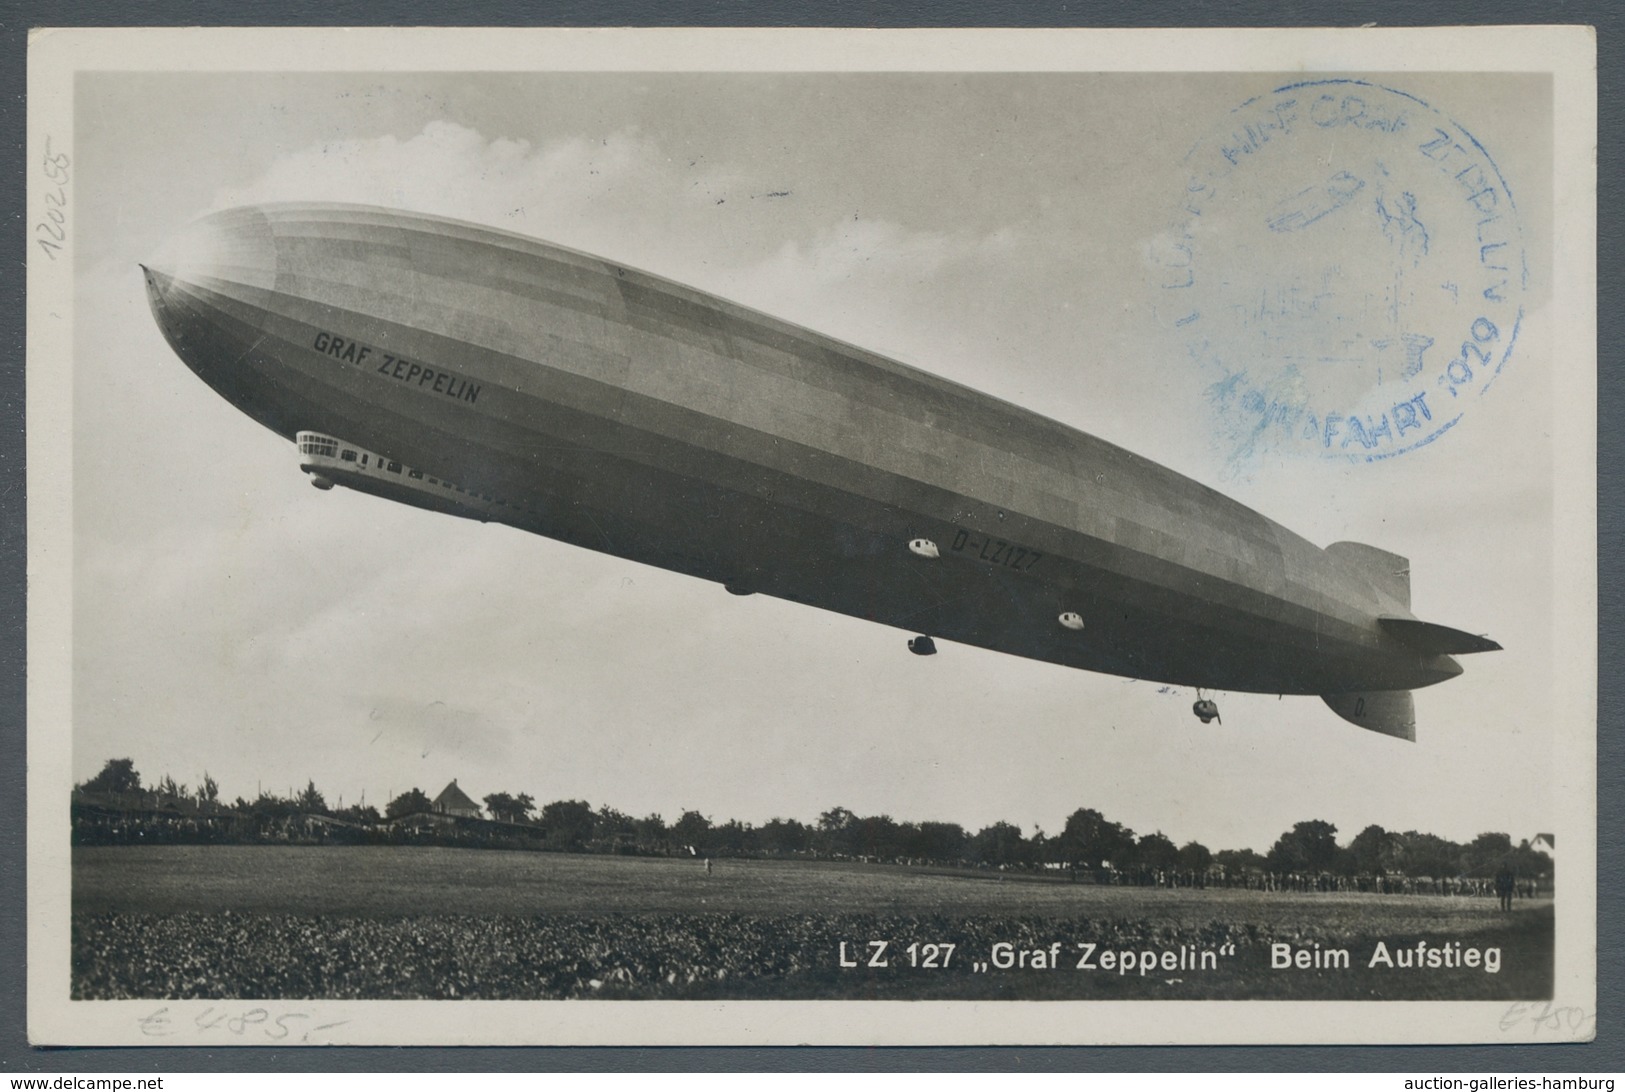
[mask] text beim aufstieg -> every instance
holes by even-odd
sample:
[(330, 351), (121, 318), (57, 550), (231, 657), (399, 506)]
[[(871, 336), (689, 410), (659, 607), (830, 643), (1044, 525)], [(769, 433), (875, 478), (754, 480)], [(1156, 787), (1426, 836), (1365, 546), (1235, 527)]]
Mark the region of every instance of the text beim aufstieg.
[[(1412, 944), (1390, 946), (1384, 941), (1378, 941), (1365, 964), (1367, 968), (1409, 969), (1426, 970), (1464, 968), (1480, 969), (1486, 973), (1497, 974), (1501, 968), (1501, 949), (1497, 947), (1467, 947), (1457, 940), (1436, 944), (1421, 939)], [(1272, 943), (1270, 969), (1330, 970), (1349, 969), (1353, 963), (1350, 951), (1344, 948), (1327, 948), (1320, 945), (1297, 947), (1287, 943)]]

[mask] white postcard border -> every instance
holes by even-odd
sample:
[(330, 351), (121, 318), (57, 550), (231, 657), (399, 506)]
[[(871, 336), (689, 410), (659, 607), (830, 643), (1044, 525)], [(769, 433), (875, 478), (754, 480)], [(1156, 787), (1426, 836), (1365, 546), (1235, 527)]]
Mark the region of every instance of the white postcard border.
[[(1550, 71), (1555, 88), (1555, 361), (1549, 363), (1565, 405), (1596, 406), (1595, 40), (1584, 27), (1348, 30), (1073, 31), (238, 29), (45, 30), (33, 34), (29, 54), (28, 203), (30, 223), (44, 214), (39, 164), (47, 146), (73, 148), (73, 76), (88, 71), (620, 70), (694, 71), (990, 71), (1129, 70), (1373, 72), (1420, 71)], [(700, 1044), (1484, 1043), (1587, 1039), (1596, 1001), (1596, 715), (1596, 415), (1575, 412), (1559, 443), (1558, 552), (1573, 563), (1555, 575), (1553, 593), (1562, 621), (1555, 645), (1593, 651), (1566, 662), (1556, 761), (1562, 779), (1560, 827), (1568, 840), (1557, 908), (1555, 1010), (1581, 1014), (1574, 1027), (1546, 1027), (1487, 1002), (620, 1002), (270, 1002), (258, 1007), (301, 1017), (287, 1025), (304, 1031), (327, 1024), (312, 1042), (363, 1044)], [(206, 1002), (73, 1002), (68, 997), (68, 814), (61, 801), (71, 778), (73, 257), (71, 249), (56, 263), (28, 254), (29, 679), (28, 976), (30, 1041), (42, 1045), (226, 1045), (187, 1026)]]

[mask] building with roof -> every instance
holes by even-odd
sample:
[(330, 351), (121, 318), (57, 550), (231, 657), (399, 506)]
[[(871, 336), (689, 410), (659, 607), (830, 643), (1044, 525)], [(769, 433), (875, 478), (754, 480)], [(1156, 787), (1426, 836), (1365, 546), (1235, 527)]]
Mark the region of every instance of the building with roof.
[(482, 810), (481, 806), (460, 789), (455, 777), (431, 803), (432, 810), (437, 814), (466, 818), (480, 818)]

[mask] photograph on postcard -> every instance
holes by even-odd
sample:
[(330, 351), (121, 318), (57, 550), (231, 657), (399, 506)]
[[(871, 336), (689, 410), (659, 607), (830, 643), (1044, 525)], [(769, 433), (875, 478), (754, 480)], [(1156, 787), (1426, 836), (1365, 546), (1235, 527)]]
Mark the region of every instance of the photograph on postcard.
[[(71, 76), (71, 140), (34, 131), (30, 181), (48, 184), (29, 265), (71, 264), (70, 356), (28, 363), (64, 376), (68, 587), (61, 775), (33, 806), (58, 813), (68, 1002), (186, 1002), (189, 1039), (341, 1041), (263, 1016), (229, 1033), (243, 1001), (1058, 1002), (1490, 1002), (1532, 1013), (1563, 993), (1561, 948), (1583, 963), (1593, 939), (1562, 924), (1592, 901), (1590, 809), (1594, 622), (1573, 617), (1572, 575), (1595, 557), (1569, 483), (1595, 473), (1584, 360), (1559, 358), (1557, 95), (1552, 71), (1300, 71), (711, 71), (645, 70), (282, 70), (275, 52), (225, 67), (87, 68)], [(1196, 1040), (1208, 1005), (1163, 1010), (1157, 1039)]]

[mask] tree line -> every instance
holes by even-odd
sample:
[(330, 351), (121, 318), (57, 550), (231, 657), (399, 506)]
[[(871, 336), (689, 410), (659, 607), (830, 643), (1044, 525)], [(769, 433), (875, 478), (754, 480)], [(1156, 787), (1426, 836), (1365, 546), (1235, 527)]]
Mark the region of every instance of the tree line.
[[(844, 807), (830, 808), (811, 823), (780, 817), (758, 825), (731, 819), (718, 823), (694, 809), (669, 824), (659, 813), (636, 818), (606, 804), (595, 809), (584, 800), (559, 800), (540, 805), (527, 793), (493, 792), (482, 799), (488, 818), (462, 821), (463, 826), (555, 851), (666, 855), (846, 858), (1014, 869), (1061, 868), (1127, 874), (1243, 876), (1247, 874), (1422, 877), (1489, 876), (1505, 865), (1525, 876), (1551, 875), (1551, 858), (1503, 832), (1485, 832), (1465, 844), (1420, 831), (1391, 832), (1370, 824), (1344, 845), (1337, 841), (1337, 827), (1321, 819), (1300, 822), (1281, 834), (1265, 854), (1249, 848), (1213, 850), (1194, 840), (1179, 844), (1160, 831), (1140, 834), (1090, 808), (1077, 808), (1054, 835), (1038, 829), (1030, 838), (1015, 824), (999, 820), (973, 833), (956, 822), (899, 821), (888, 815), (861, 816)], [(154, 787), (144, 787), (131, 759), (110, 759), (99, 774), (76, 787), (76, 806), (100, 799), (124, 810), (192, 816), (192, 822), (230, 819), (251, 828), (315, 819), (363, 830), (393, 827), (434, 812), (430, 797), (416, 786), (390, 799), (382, 813), (368, 804), (331, 808), (312, 779), (303, 790), (284, 796), (262, 790), (254, 800), (221, 801), (218, 786), (206, 772), (193, 790), (165, 775)]]

